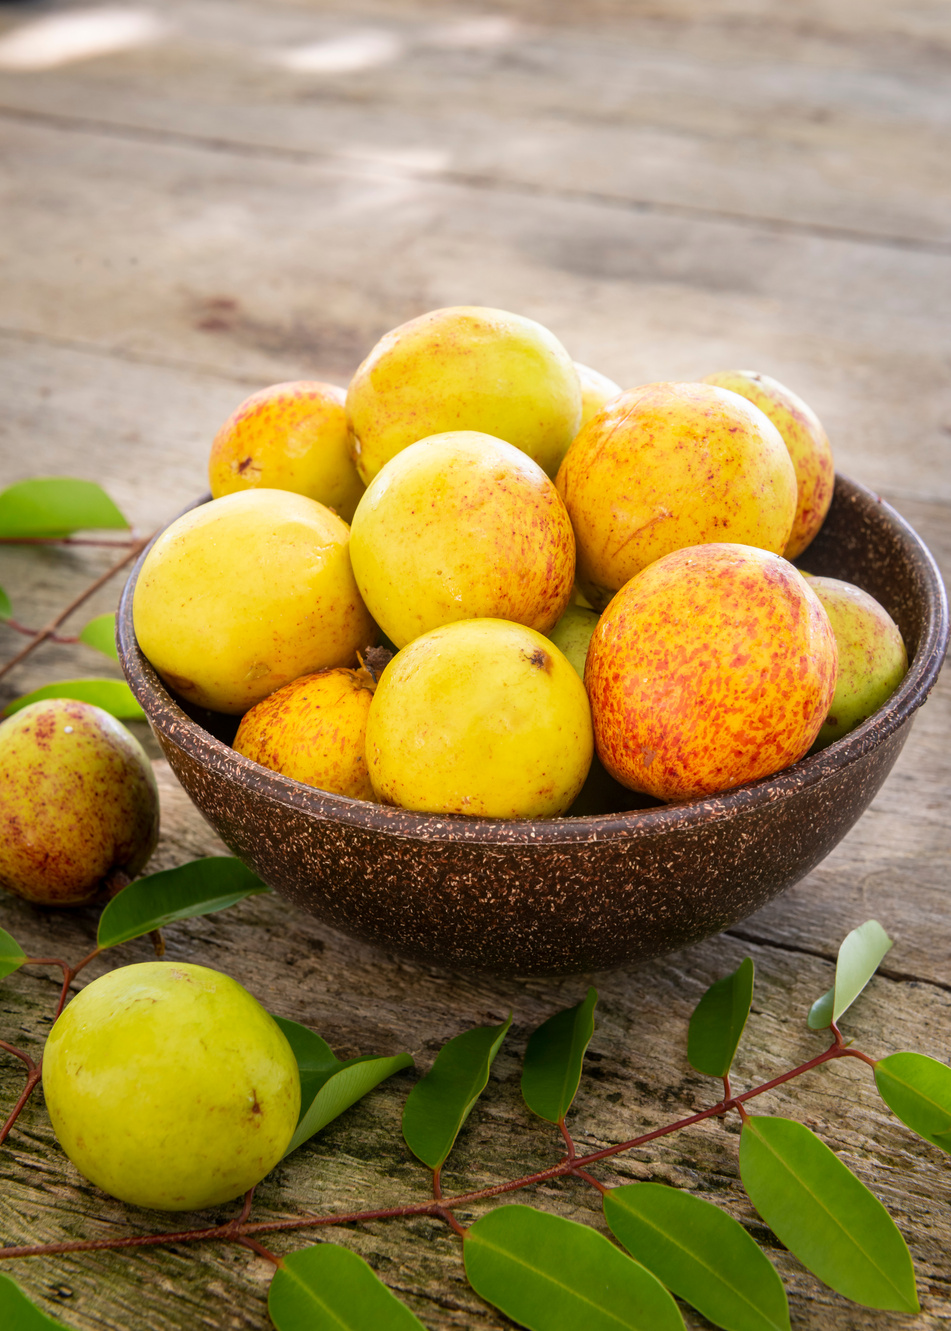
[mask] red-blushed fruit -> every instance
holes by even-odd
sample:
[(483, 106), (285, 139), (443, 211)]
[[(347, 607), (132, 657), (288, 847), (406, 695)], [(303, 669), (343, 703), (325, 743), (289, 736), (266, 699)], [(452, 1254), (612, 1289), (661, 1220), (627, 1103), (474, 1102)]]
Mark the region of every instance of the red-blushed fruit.
[(713, 543), (676, 551), (646, 568), (619, 591), (601, 617), (588, 650), (585, 677), (593, 714), (597, 752), (607, 770), (626, 786), (671, 803), (709, 795), (776, 773), (805, 755), (817, 735), (833, 698), (837, 669), (837, 643), (825, 610), (800, 573), (781, 556), (749, 546)]
[(766, 414), (776, 426), (788, 448), (796, 473), (798, 495), (796, 514), (791, 534), (782, 553), (789, 560), (796, 558), (810, 543), (821, 527), (832, 501), (834, 485), (834, 465), (829, 440), (818, 418), (808, 404), (774, 378), (752, 371), (727, 371), (707, 376), (704, 381), (744, 396)]
[(255, 488), (272, 488), (299, 493), (324, 504), (349, 523), (364, 488), (350, 454), (350, 436), (343, 389), (323, 382), (303, 380), (276, 384), (251, 395), (237, 408), (219, 430), (213, 442), (209, 462), (209, 484), (214, 498)]
[(366, 669), (355, 670), (341, 667), (302, 676), (257, 704), (243, 717), (233, 744), (235, 750), (263, 766), (308, 785), (356, 799), (374, 799), (365, 757), (366, 720), (376, 683)]
[(97, 706), (69, 699), (47, 699), (28, 705), (0, 725), (0, 887), (39, 904), (56, 906), (79, 905), (94, 899), (113, 870), (134, 877), (144, 867), (157, 843), (159, 824), (159, 798), (151, 763), (139, 743), (120, 722)]
[(656, 383), (626, 391), (607, 404), (575, 437), (555, 481), (564, 499), (577, 539), (577, 582), (595, 609), (602, 609), (617, 589), (649, 564), (675, 550), (707, 542), (739, 542), (782, 553), (795, 517), (797, 492), (794, 466), (780, 433), (766, 415), (740, 395), (703, 383)]

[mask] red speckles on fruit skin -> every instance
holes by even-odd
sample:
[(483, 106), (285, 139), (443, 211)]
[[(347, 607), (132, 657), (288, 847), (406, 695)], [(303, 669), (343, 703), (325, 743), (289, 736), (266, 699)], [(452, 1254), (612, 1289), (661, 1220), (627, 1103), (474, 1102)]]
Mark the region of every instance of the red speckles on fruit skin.
[(707, 795), (768, 775), (797, 760), (808, 750), (828, 709), (835, 683), (836, 647), (827, 616), (799, 573), (779, 557), (754, 548), (731, 545), (709, 545), (676, 552), (652, 565), (618, 592), (594, 633), (584, 676), (592, 706), (598, 755), (614, 777), (629, 787), (671, 802)]

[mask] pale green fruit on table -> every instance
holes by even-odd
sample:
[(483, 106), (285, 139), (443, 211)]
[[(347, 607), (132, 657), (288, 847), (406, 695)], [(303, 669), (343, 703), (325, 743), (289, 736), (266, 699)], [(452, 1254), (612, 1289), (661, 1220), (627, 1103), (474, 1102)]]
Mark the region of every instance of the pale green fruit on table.
[(837, 683), (828, 715), (811, 749), (814, 753), (841, 738), (866, 720), (884, 704), (900, 683), (908, 668), (907, 653), (898, 627), (883, 606), (870, 595), (852, 584), (837, 579), (806, 575), (808, 583), (823, 604), (833, 628), (838, 648), (838, 670)]
[(568, 660), (547, 638), (525, 626), (498, 619), (476, 619), (447, 624), (417, 638), (395, 656), (381, 675), (367, 719), (367, 761), (374, 790), (381, 802), (429, 813), (456, 813), (498, 818), (542, 818), (563, 815), (580, 791), (592, 760), (594, 734), (585, 686)]
[(98, 707), (72, 699), (49, 699), (29, 704), (0, 726), (0, 887), (43, 905), (79, 905), (94, 898), (113, 869), (135, 876), (145, 865), (156, 845), (159, 825), (159, 799), (151, 764), (140, 744), (119, 721)]
[(174, 1211), (196, 1210), (233, 1200), (260, 1181), (280, 1160), (296, 1127), (300, 1105), (300, 1082), (296, 1059), (276, 1022), (239, 983), (222, 973), (190, 963), (150, 962), (116, 969), (92, 982), (72, 1000), (53, 1026), (43, 1056), (43, 1087), (48, 1111), (60, 1145), (80, 1172), (104, 1191), (132, 1205)]

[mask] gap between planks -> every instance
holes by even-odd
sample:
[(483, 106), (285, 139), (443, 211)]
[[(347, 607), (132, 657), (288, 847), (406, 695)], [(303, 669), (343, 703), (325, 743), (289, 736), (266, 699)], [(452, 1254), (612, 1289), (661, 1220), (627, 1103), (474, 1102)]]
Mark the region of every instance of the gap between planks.
[(379, 176), (389, 179), (415, 179), (500, 193), (595, 204), (612, 210), (672, 217), (730, 225), (745, 230), (798, 235), (870, 247), (951, 256), (951, 241), (931, 241), (895, 234), (868, 232), (857, 228), (802, 222), (776, 217), (617, 195), (602, 191), (550, 187), (484, 173), (449, 170), (415, 170), (409, 166), (398, 168), (371, 155), (350, 158), (345, 152), (254, 144), (221, 136), (193, 134), (182, 131), (121, 124), (89, 117), (22, 109), (0, 103), (0, 119), (50, 127), (73, 133), (99, 135), (129, 142), (146, 142), (161, 146), (185, 147), (197, 151), (230, 154), (240, 157), (327, 165), (342, 175)]

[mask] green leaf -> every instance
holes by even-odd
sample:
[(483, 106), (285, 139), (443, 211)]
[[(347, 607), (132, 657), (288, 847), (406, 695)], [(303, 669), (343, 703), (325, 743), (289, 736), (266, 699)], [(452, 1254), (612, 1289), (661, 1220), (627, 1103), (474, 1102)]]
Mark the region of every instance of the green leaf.
[(717, 981), (706, 991), (694, 1011), (689, 1024), (688, 1043), (688, 1060), (696, 1070), (711, 1076), (725, 1078), (729, 1072), (750, 1011), (754, 980), (754, 963), (748, 956), (734, 972)]
[(249, 896), (269, 891), (266, 885), (236, 858), (212, 856), (195, 860), (178, 867), (141, 878), (128, 885), (106, 905), (100, 918), (97, 941), (100, 948), (115, 946), (163, 927), (177, 920), (207, 915), (229, 907)]
[(946, 1151), (951, 1152), (951, 1068), (935, 1059), (915, 1052), (899, 1052), (876, 1062), (874, 1069), (876, 1084), (883, 1099), (900, 1121), (926, 1140)]
[(529, 1108), (543, 1119), (556, 1124), (562, 1121), (573, 1101), (580, 1082), (583, 1058), (594, 1031), (594, 1012), (597, 1001), (597, 990), (589, 987), (586, 997), (580, 1004), (555, 1014), (534, 1031), (528, 1042), (524, 1062), (521, 1083), (522, 1094)]
[(4, 1331), (59, 1331), (65, 1331), (63, 1323), (50, 1317), (31, 1303), (10, 1277), (0, 1274), (0, 1324)]
[(405, 1107), (402, 1122), (404, 1139), (412, 1152), (432, 1169), (439, 1168), (448, 1156), (461, 1128), (487, 1083), (491, 1066), (512, 1021), (511, 1013), (500, 1026), (473, 1028), (450, 1040), (439, 1052), (430, 1071), (412, 1088)]
[(514, 1320), (532, 1331), (640, 1331), (683, 1331), (684, 1321), (671, 1296), (649, 1271), (616, 1248), (604, 1235), (585, 1225), (522, 1205), (504, 1205), (477, 1220), (467, 1231), (464, 1244), (465, 1271), (476, 1293)]
[(604, 1214), (610, 1229), (630, 1253), (680, 1298), (684, 1299), (714, 1324), (729, 1331), (790, 1331), (788, 1304), (782, 1281), (769, 1259), (738, 1221), (716, 1206), (696, 1196), (662, 1184), (634, 1183), (609, 1190), (604, 1197)]
[(0, 621), (6, 620), (12, 617), (13, 613), (12, 603), (4, 589), (0, 586)]
[(35, 702), (50, 698), (63, 698), (72, 699), (98, 706), (117, 718), (125, 720), (145, 720), (145, 715), (125, 681), (103, 679), (68, 680), (44, 686), (14, 700), (7, 705), (2, 714), (7, 717)]
[(817, 1136), (800, 1123), (780, 1117), (749, 1117), (743, 1124), (740, 1146), (741, 1179), (755, 1208), (781, 1241), (819, 1278), (844, 1296), (869, 1307), (906, 1312), (919, 1311), (912, 1261), (904, 1240), (882, 1204)]
[(0, 494), (0, 537), (20, 539), (62, 537), (79, 530), (128, 529), (129, 523), (103, 489), (94, 482), (69, 478), (43, 478), (23, 481), (9, 487)]
[(268, 1297), (268, 1311), (277, 1331), (410, 1331), (423, 1325), (386, 1287), (362, 1258), (344, 1247), (326, 1243), (302, 1249), (286, 1256), (272, 1279)]
[(87, 623), (78, 635), (80, 641), (114, 659), (118, 660), (118, 653), (115, 640), (115, 613), (107, 613), (96, 617)]
[(814, 1003), (808, 1016), (808, 1027), (816, 1030), (825, 1029), (833, 1022), (837, 1022), (863, 990), (892, 946), (892, 941), (877, 920), (869, 920), (849, 933), (841, 944), (838, 954), (834, 987)]
[(0, 980), (12, 973), (22, 965), (26, 958), (26, 954), (9, 933), (0, 928)]
[(315, 1033), (300, 1024), (275, 1016), (275, 1020), (288, 1039), (297, 1060), (301, 1079), (301, 1110), (297, 1127), (285, 1154), (289, 1154), (385, 1079), (414, 1063), (412, 1058), (407, 1052), (389, 1057), (363, 1056), (343, 1061), (337, 1059), (327, 1044)]

